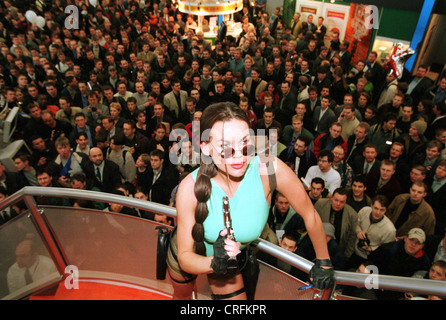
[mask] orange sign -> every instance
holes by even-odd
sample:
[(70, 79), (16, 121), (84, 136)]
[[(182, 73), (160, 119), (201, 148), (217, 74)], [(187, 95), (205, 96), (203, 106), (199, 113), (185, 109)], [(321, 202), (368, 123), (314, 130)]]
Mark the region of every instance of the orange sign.
[(301, 6), (300, 11), (302, 13), (307, 13), (315, 15), (317, 14), (317, 8), (314, 8)]
[(345, 17), (345, 13), (333, 11), (327, 11), (327, 18), (333, 17), (334, 18), (338, 18), (343, 20)]
[(353, 56), (351, 62), (353, 66), (360, 60), (366, 60), (373, 32), (373, 28), (368, 28), (366, 22), (365, 8), (367, 5), (351, 3), (350, 6), (350, 13), (348, 19), (346, 31), (344, 39), (350, 41), (350, 46), (348, 50), (352, 53)]

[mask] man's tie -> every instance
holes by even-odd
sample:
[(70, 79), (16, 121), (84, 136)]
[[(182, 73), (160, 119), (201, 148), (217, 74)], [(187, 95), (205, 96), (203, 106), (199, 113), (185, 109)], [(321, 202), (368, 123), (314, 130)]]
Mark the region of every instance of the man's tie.
[(101, 175), (99, 167), (96, 167), (96, 174), (97, 178), (101, 183), (102, 181)]
[(368, 173), (370, 169), (371, 164), (366, 162), (364, 170), (364, 174), (368, 174)]
[(285, 100), (286, 97), (284, 95), (280, 101), (279, 108), (279, 110), (282, 110), (283, 106), (283, 104)]
[(351, 149), (349, 154), (345, 161), (345, 163), (347, 163), (351, 156), (354, 150), (355, 150), (357, 146), (357, 142), (355, 139), (354, 145), (352, 147), (352, 149)]
[(27, 285), (33, 282), (33, 280), (30, 272), (28, 268), (27, 268), (25, 272), (25, 276), (24, 274), (26, 285)]

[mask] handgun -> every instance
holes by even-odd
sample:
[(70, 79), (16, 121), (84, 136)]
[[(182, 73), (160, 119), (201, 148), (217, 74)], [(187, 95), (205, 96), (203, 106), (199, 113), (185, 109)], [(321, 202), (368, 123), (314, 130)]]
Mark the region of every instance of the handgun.
[(235, 240), (233, 233), (232, 226), (232, 222), (230, 214), (229, 200), (227, 196), (224, 196), (223, 199), (223, 204), (224, 224), (227, 231), (227, 238), (232, 239), (230, 240)]
[[(227, 238), (235, 241), (234, 233), (232, 227), (232, 222), (230, 214), (229, 199), (226, 195), (223, 198), (223, 206), (224, 224), (227, 231)], [(236, 257), (230, 257), (228, 263), (228, 270), (234, 270), (238, 268), (238, 265)]]

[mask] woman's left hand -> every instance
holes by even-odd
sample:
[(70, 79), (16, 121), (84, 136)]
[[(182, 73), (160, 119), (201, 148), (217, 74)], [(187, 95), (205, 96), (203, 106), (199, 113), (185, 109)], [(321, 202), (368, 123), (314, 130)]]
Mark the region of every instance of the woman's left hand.
[(330, 260), (326, 259), (322, 260), (317, 259), (314, 265), (310, 271), (309, 276), (311, 282), (315, 288), (320, 290), (333, 288), (334, 284), (334, 271), (332, 266)]

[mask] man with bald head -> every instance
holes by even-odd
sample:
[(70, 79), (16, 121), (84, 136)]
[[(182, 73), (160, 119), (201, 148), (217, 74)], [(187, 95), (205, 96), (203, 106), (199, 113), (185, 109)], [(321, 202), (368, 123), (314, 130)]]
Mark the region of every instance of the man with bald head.
[(57, 272), (56, 266), (52, 260), (45, 256), (39, 255), (34, 243), (31, 239), (27, 239), (20, 242), (15, 249), (15, 258), (16, 262), (9, 268), (7, 275), (7, 280), (8, 288), (11, 293), (27, 285), (37, 281)]
[(112, 161), (104, 159), (103, 153), (101, 149), (97, 147), (90, 148), (89, 159), (91, 160), (82, 167), (88, 180), (89, 188), (93, 187), (97, 187), (104, 192), (112, 192), (117, 185), (121, 183), (121, 177), (118, 164), (117, 165)]

